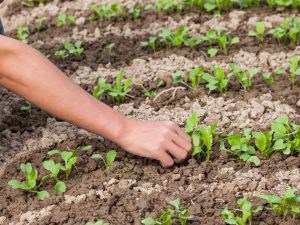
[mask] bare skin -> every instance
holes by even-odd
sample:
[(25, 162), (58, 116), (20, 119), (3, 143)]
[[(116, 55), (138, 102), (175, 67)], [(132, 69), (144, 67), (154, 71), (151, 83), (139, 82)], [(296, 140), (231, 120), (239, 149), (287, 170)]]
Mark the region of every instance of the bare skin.
[(167, 167), (173, 166), (174, 162), (179, 163), (185, 160), (188, 156), (191, 150), (191, 139), (178, 125), (170, 121), (160, 122), (141, 121), (130, 119), (96, 99), (86, 92), (73, 82), (55, 66), (36, 50), (16, 40), (0, 35), (0, 84), (10, 90), (23, 97), (48, 112), (54, 115), (80, 127), (110, 140), (114, 142), (130, 153), (139, 156), (159, 160), (162, 166)]

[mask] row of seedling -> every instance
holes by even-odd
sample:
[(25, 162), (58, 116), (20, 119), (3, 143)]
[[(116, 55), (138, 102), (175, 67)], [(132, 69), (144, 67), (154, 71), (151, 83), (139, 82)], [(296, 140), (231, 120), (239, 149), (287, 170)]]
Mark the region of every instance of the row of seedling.
[(205, 160), (209, 161), (213, 153), (213, 146), (221, 148), (219, 150), (229, 153), (230, 160), (234, 160), (239, 159), (249, 163), (253, 163), (258, 167), (261, 163), (258, 152), (265, 158), (269, 158), (274, 152), (280, 152), (286, 155), (299, 155), (300, 151), (300, 125), (290, 123), (288, 117), (285, 115), (279, 117), (272, 123), (270, 131), (253, 131), (249, 128), (244, 129), (243, 133), (237, 133), (231, 132), (227, 134), (219, 132), (215, 123), (209, 126), (204, 125), (198, 126), (199, 117), (197, 113), (193, 113), (188, 119), (186, 125), (186, 132), (192, 137), (192, 156), (199, 160), (205, 159)]
[[(52, 150), (48, 152), (49, 159), (42, 162), (43, 167), (47, 172), (45, 176), (39, 177), (40, 174), (38, 170), (32, 167), (31, 163), (28, 162), (20, 166), (25, 178), (22, 182), (14, 179), (9, 181), (9, 186), (14, 189), (18, 189), (27, 192), (32, 193), (36, 193), (38, 198), (41, 200), (44, 200), (49, 197), (49, 192), (45, 190), (42, 190), (42, 188), (46, 183), (50, 182), (54, 183), (54, 189), (56, 193), (63, 193), (67, 191), (67, 187), (63, 179), (69, 179), (71, 173), (76, 167), (79, 152), (86, 152), (92, 149), (92, 146), (88, 145), (89, 146), (80, 147), (73, 150), (68, 151)], [(105, 168), (105, 172), (108, 173), (111, 166), (116, 157), (116, 151), (110, 149), (105, 156), (97, 153), (92, 155), (91, 158), (97, 160), (102, 160), (104, 164)], [(55, 156), (59, 156), (60, 160), (56, 161), (52, 158)]]
[[(266, 202), (276, 214), (277, 214), (285, 221), (288, 215), (291, 215), (294, 220), (300, 213), (300, 196), (295, 194), (296, 190), (297, 189), (289, 188), (284, 194), (283, 196), (275, 195), (263, 195), (257, 196)], [(237, 225), (251, 225), (252, 223), (253, 216), (264, 209), (264, 207), (260, 206), (253, 208), (252, 203), (245, 197), (238, 200), (236, 209), (229, 210), (227, 206), (221, 213), (223, 217), (226, 224)]]

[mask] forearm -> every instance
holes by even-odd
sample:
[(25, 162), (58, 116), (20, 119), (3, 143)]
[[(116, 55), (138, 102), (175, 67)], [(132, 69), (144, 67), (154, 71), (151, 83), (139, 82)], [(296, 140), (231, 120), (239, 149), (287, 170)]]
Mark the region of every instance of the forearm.
[(30, 47), (12, 39), (1, 36), (0, 41), (0, 84), (32, 102), (34, 104), (56, 116), (72, 123), (80, 127), (95, 133), (116, 142), (125, 126), (127, 119), (122, 115), (116, 111), (92, 97), (67, 77), (56, 67), (38, 52)]

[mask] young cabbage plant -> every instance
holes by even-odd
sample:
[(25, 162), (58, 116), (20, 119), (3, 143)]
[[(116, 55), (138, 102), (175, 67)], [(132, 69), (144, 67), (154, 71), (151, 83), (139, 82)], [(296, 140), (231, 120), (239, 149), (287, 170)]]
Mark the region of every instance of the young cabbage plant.
[(255, 144), (257, 148), (262, 154), (263, 155), (267, 158), (269, 158), (274, 151), (272, 147), (272, 140), (273, 132), (271, 131), (267, 132), (253, 132), (253, 136), (255, 141)]
[[(262, 210), (263, 209), (261, 206), (257, 207), (254, 211), (252, 208), (252, 203), (247, 199), (249, 198), (246, 197), (239, 199), (237, 202), (238, 209), (234, 210), (229, 210), (228, 208), (228, 204), (226, 207), (221, 213), (224, 219), (224, 221), (226, 224), (237, 225), (243, 225), (252, 224), (252, 220), (253, 214), (258, 212)], [(238, 213), (235, 211), (239, 211), (241, 212), (241, 216), (237, 216)]]
[(261, 198), (265, 200), (271, 207), (274, 211), (276, 213), (282, 216), (283, 220), (286, 220), (287, 215), (290, 213), (294, 219), (300, 212), (300, 207), (299, 209), (300, 203), (300, 196), (295, 194), (296, 190), (296, 189), (289, 188), (285, 193), (283, 197), (281, 197), (277, 195), (264, 195), (258, 196)]
[(112, 164), (115, 160), (117, 155), (117, 152), (114, 150), (109, 150), (106, 154), (104, 158), (101, 154), (94, 154), (90, 157), (93, 159), (98, 159), (102, 160), (105, 166), (105, 173), (109, 173), (109, 170)]
[(155, 51), (158, 47), (158, 41), (157, 37), (148, 37), (150, 38), (146, 41), (142, 41), (140, 44), (141, 47), (149, 47), (153, 50)]
[(204, 4), (204, 8), (209, 12), (214, 11), (216, 10), (219, 14), (220, 13), (224, 11), (227, 11), (232, 8), (232, 0), (206, 0), (208, 1)]
[(222, 93), (227, 90), (227, 88), (229, 80), (225, 74), (224, 70), (222, 68), (214, 66), (212, 66), (212, 67), (214, 74), (212, 75), (204, 72), (203, 74), (202, 72), (202, 79), (206, 81), (207, 82), (206, 86), (209, 90), (209, 92), (213, 91), (217, 91), (221, 93)]
[(103, 221), (103, 220), (99, 220), (95, 223), (91, 222), (87, 222), (86, 225), (109, 225), (109, 223)]
[(250, 89), (252, 86), (252, 80), (254, 76), (258, 73), (259, 73), (260, 69), (258, 68), (251, 67), (248, 71), (243, 71), (240, 69), (234, 64), (230, 64), (231, 70), (232, 70), (231, 75), (233, 75), (234, 74), (238, 79), (240, 83), (244, 89)]
[(33, 169), (31, 164), (29, 163), (25, 163), (27, 164), (21, 164), (21, 171), (24, 173), (25, 177), (25, 181), (21, 182), (17, 180), (10, 180), (8, 183), (11, 188), (15, 189), (19, 189), (25, 191), (25, 192), (36, 193), (38, 198), (41, 200), (44, 200), (49, 197), (49, 193), (46, 191), (39, 191), (37, 190), (39, 186), (37, 183), (38, 174), (38, 170), (37, 169)]
[(279, 117), (272, 123), (271, 128), (274, 134), (273, 137), (273, 141), (274, 143), (272, 147), (274, 151), (280, 151), (288, 155), (290, 154), (293, 155), (300, 152), (300, 125), (290, 124), (289, 121), (287, 114)]
[(65, 171), (66, 178), (69, 178), (70, 175), (74, 165), (76, 164), (77, 160), (77, 154), (81, 151), (87, 151), (93, 148), (92, 147), (91, 145), (87, 145), (89, 146), (85, 146), (77, 148), (71, 151), (66, 151), (52, 150), (48, 152), (49, 157), (50, 156), (59, 155), (63, 161), (63, 163), (60, 168), (61, 170)]
[(113, 18), (121, 17), (125, 15), (125, 12), (121, 5), (118, 3), (114, 3), (110, 5), (108, 4), (103, 5), (101, 8), (96, 4), (92, 4), (90, 7), (90, 10), (96, 14), (102, 21), (102, 19), (106, 19), (110, 20)]
[(21, 106), (20, 110), (23, 111), (27, 112), (31, 118), (32, 114), (32, 103), (28, 101), (26, 101), (26, 105)]
[(263, 73), (262, 75), (267, 84), (271, 85), (275, 83), (275, 80), (271, 73), (267, 72)]
[(181, 12), (183, 10), (183, 6), (184, 6), (182, 1), (170, 0), (158, 0), (155, 4), (155, 8), (157, 13), (159, 14), (163, 11), (167, 12), (174, 11)]
[(66, 192), (67, 188), (65, 183), (59, 180), (59, 175), (61, 170), (65, 170), (65, 168), (59, 163), (54, 162), (51, 158), (50, 160), (43, 161), (43, 167), (51, 173), (47, 175), (42, 178), (42, 183), (44, 183), (51, 179), (52, 179), (56, 182), (55, 187), (56, 194), (57, 193), (62, 193)]
[(202, 77), (205, 72), (204, 73), (204, 69), (203, 67), (199, 67), (194, 69), (190, 72), (190, 73), (188, 77), (191, 82), (191, 84), (192, 88), (196, 89), (199, 88), (202, 78)]
[(175, 223), (173, 222), (179, 222), (180, 225), (186, 225), (188, 221), (192, 219), (192, 217), (190, 214), (190, 210), (186, 208), (181, 207), (180, 204), (180, 200), (179, 198), (169, 202), (170, 205), (174, 207), (174, 209), (168, 209), (164, 212), (163, 212), (159, 218), (148, 217), (142, 220), (142, 223), (145, 225), (171, 225)]
[(255, 155), (256, 152), (254, 147), (252, 146), (250, 142), (252, 137), (252, 133), (251, 129), (247, 128), (244, 131), (243, 135), (238, 133), (230, 133), (227, 137), (227, 141), (230, 147), (230, 149), (226, 149), (224, 142), (221, 142), (220, 149), (222, 150), (230, 153), (242, 160), (249, 163), (253, 163), (256, 165), (254, 166), (259, 166), (261, 163), (260, 159)]
[(212, 148), (215, 134), (216, 134), (217, 130), (217, 126), (218, 125), (214, 124), (210, 126), (209, 127), (204, 125), (198, 126), (198, 122), (199, 118), (197, 113), (195, 112), (187, 119), (186, 128), (186, 132), (191, 136), (192, 140), (192, 156), (198, 158), (196, 159), (200, 160), (202, 156), (208, 161), (210, 160), (212, 152)]
[(26, 43), (28, 40), (30, 33), (29, 29), (30, 28), (21, 26), (18, 28), (17, 35), (17, 39), (21, 41)]
[(290, 69), (289, 69), (290, 74), (289, 79), (291, 81), (293, 85), (293, 87), (296, 81), (296, 77), (299, 76), (300, 76), (299, 58), (299, 57), (295, 55), (296, 56), (292, 56), (289, 60)]
[(111, 85), (107, 83), (106, 79), (104, 78), (99, 78), (97, 82), (97, 84), (93, 91), (93, 96), (97, 98), (99, 100), (101, 100), (103, 96), (107, 94), (111, 88)]
[(248, 35), (252, 37), (256, 37), (260, 42), (264, 42), (265, 37), (266, 33), (265, 23), (263, 22), (257, 22), (256, 25), (256, 31), (250, 30), (252, 31), (249, 31)]
[(144, 95), (147, 97), (151, 98), (152, 99), (156, 97), (157, 96), (157, 92), (160, 87), (164, 85), (164, 81), (162, 80), (160, 80), (158, 84), (156, 86), (155, 90), (151, 90), (149, 91), (145, 88), (143, 84), (138, 85), (145, 91)]
[(268, 33), (272, 35), (278, 42), (279, 43), (290, 40), (295, 44), (300, 44), (300, 21), (299, 19), (294, 17), (291, 17), (284, 20), (279, 27), (276, 27), (270, 30)]
[(73, 25), (77, 24), (76, 23), (76, 18), (77, 20), (76, 16), (72, 15), (69, 15), (65, 13), (62, 13), (58, 15), (56, 26), (61, 27), (65, 27)]
[(124, 102), (126, 96), (130, 96), (127, 94), (131, 91), (132, 87), (132, 78), (130, 78), (124, 79), (125, 71), (124, 69), (121, 69), (120, 72), (116, 78), (115, 83), (115, 85), (111, 87), (108, 91), (108, 93), (112, 98), (118, 102)]
[(82, 42), (80, 41), (76, 41), (75, 44), (73, 44), (70, 42), (65, 43), (64, 47), (68, 52), (70, 55), (74, 55), (78, 57), (79, 57), (83, 54), (84, 50), (84, 48), (82, 46)]

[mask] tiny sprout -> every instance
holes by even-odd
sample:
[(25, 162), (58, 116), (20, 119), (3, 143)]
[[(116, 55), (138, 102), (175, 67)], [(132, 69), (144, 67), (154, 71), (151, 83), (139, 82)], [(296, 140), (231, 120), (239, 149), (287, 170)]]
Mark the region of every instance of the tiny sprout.
[(114, 162), (117, 155), (117, 152), (115, 150), (111, 150), (107, 152), (105, 158), (100, 154), (94, 154), (90, 157), (93, 159), (99, 159), (103, 161), (105, 166), (105, 172), (108, 173), (109, 173), (109, 170), (113, 162)]
[(115, 43), (111, 43), (109, 44), (105, 47), (108, 51), (110, 54), (111, 54), (114, 47), (115, 47)]
[(27, 101), (26, 100), (26, 105), (21, 106), (20, 110), (23, 111), (27, 112), (31, 117), (32, 113), (32, 106), (31, 102)]

